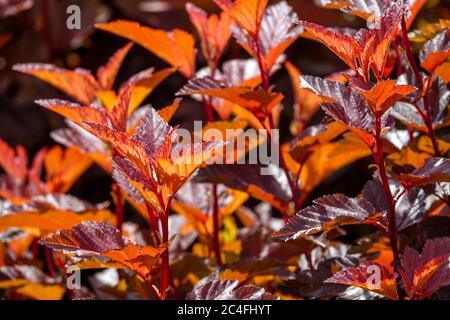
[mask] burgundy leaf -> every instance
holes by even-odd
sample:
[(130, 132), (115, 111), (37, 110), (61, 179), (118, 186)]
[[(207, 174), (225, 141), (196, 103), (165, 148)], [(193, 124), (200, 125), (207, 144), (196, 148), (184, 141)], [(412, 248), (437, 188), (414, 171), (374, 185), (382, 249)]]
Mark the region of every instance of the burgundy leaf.
[(155, 109), (151, 108), (150, 109), (142, 120), (137, 128), (135, 133), (132, 138), (135, 141), (139, 143), (144, 147), (146, 152), (149, 157), (154, 158), (159, 152), (166, 142), (166, 141), (173, 129), (171, 126), (164, 121)]
[(262, 288), (252, 285), (240, 285), (239, 281), (225, 280), (227, 281), (206, 279), (206, 281), (201, 281), (195, 286), (193, 291), (187, 295), (186, 299), (189, 300), (275, 300), (278, 298), (273, 295), (268, 293)]
[(121, 232), (115, 227), (108, 224), (97, 222), (83, 222), (75, 226), (72, 229), (60, 231), (47, 237), (41, 239), (39, 243), (55, 250), (61, 250), (67, 252), (72, 252), (78, 255), (88, 255), (99, 254), (111, 250), (118, 250), (122, 248), (127, 244), (127, 240), (123, 238)]
[(430, 295), (441, 287), (450, 285), (450, 238), (436, 238), (431, 240), (427, 240), (422, 249), (421, 255), (415, 250), (411, 248), (406, 248), (402, 256), (401, 263), (401, 275), (405, 284), (406, 290), (410, 299), (423, 299)]
[(222, 183), (230, 188), (245, 191), (256, 198), (270, 203), (280, 209), (285, 208), (290, 200), (290, 191), (286, 177), (283, 171), (273, 166), (270, 167), (274, 175), (261, 175), (262, 165), (236, 164), (227, 164), (225, 165), (211, 165), (203, 169), (194, 177), (194, 181), (205, 182)]
[(313, 205), (299, 211), (294, 217), (290, 219), (287, 225), (273, 235), (274, 239), (286, 241), (310, 234), (312, 234), (341, 225), (351, 224), (364, 223), (369, 219), (374, 217), (377, 212), (373, 205), (365, 199), (353, 199), (341, 194), (327, 195), (315, 200)]
[(334, 103), (326, 102), (322, 104), (322, 108), (332, 117), (336, 120), (343, 123), (348, 126), (355, 128), (361, 129), (367, 132), (371, 132), (374, 127), (374, 116), (370, 109), (360, 94), (356, 91), (348, 87), (341, 83), (323, 79), (319, 77), (307, 76), (301, 76), (301, 87), (307, 89), (311, 90), (320, 96), (323, 97), (329, 101), (335, 101)]

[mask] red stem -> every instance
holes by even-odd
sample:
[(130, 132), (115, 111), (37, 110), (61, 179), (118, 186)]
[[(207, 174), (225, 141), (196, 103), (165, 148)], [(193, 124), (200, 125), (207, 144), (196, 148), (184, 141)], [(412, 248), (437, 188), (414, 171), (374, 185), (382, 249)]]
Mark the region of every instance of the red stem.
[(122, 228), (124, 220), (124, 204), (121, 190), (119, 186), (115, 183), (114, 183), (112, 187), (112, 189), (115, 194), (116, 201), (115, 206), (116, 219), (117, 219), (116, 225), (119, 230), (122, 231)]
[(146, 202), (146, 204), (145, 202), (147, 212), (149, 219), (151, 231), (153, 237), (158, 244), (160, 244), (160, 240), (158, 228), (158, 219), (154, 212), (153, 208)]
[[(167, 298), (167, 294), (166, 292), (172, 282), (171, 277), (169, 258), (169, 250), (167, 249), (162, 255), (161, 281), (160, 286), (160, 292), (163, 300)], [(169, 229), (168, 225), (169, 219), (169, 213), (171, 201), (170, 197), (163, 214), (161, 218), (162, 240), (162, 244), (169, 246)]]
[(222, 265), (221, 251), (220, 247), (219, 230), (220, 232), (219, 213), (218, 200), (217, 189), (217, 185), (213, 184), (212, 190), (213, 196), (213, 231), (214, 229), (213, 236), (213, 242), (217, 265)]
[(435, 156), (441, 156), (436, 137), (434, 131), (430, 114), (430, 109), (428, 97), (427, 95), (428, 87), (424, 91), (424, 83), (422, 75), (416, 62), (413, 55), (412, 47), (407, 34), (407, 28), (405, 19), (403, 16), (401, 23), (402, 28), (402, 32), (403, 44), (407, 54), (408, 59), (413, 69), (416, 78), (418, 83), (418, 88), (420, 92), (424, 95), (423, 100), (425, 112), (420, 112), (420, 109), (417, 105), (416, 109), (418, 110), (427, 128), (428, 134), (431, 140), (433, 147)]
[(396, 217), (395, 202), (389, 185), (389, 181), (387, 175), (384, 161), (382, 141), (381, 134), (381, 120), (377, 115), (376, 120), (376, 150), (373, 154), (374, 159), (378, 167), (380, 177), (384, 190), (387, 200), (389, 208), (388, 217), (388, 233), (390, 240), (393, 254), (395, 262), (394, 265), (398, 265), (399, 259), (400, 258), (397, 245), (398, 245), (398, 232), (396, 222)]
[[(169, 258), (169, 253), (167, 249), (162, 255), (162, 260), (161, 279), (160, 290), (162, 295), (165, 296), (165, 293), (169, 286), (170, 279)], [(162, 218), (162, 238), (163, 244), (167, 244), (168, 242), (168, 217), (166, 213), (165, 212)]]
[(55, 278), (56, 276), (56, 272), (55, 267), (53, 261), (52, 252), (50, 248), (46, 247), (44, 247), (45, 260), (46, 262), (48, 272), (51, 277)]
[[(268, 90), (270, 86), (269, 75), (266, 69), (265, 69), (260, 49), (260, 45), (258, 36), (259, 32), (258, 31), (254, 37), (255, 53), (259, 68), (262, 80), (262, 87), (264, 90)], [(280, 164), (287, 177), (291, 191), (293, 200), (294, 198), (294, 203), (297, 203), (295, 200), (296, 194), (296, 184), (293, 180), (290, 171), (287, 166), (282, 153), (280, 144), (279, 149)], [(269, 136), (271, 139), (272, 131), (275, 127), (273, 118), (273, 114), (271, 112), (268, 114), (269, 122)], [(283, 215), (286, 221), (289, 218), (284, 211)], [(295, 205), (297, 208), (297, 204)]]

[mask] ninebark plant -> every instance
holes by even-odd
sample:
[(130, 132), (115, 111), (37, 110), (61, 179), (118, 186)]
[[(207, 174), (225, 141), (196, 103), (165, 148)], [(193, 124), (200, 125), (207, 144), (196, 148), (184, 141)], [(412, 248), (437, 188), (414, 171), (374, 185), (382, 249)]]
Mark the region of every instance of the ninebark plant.
[[(35, 103), (66, 118), (67, 127), (51, 133), (53, 139), (62, 145), (40, 151), (29, 166), (26, 151), (21, 147), (13, 148), (0, 140), (0, 166), (5, 170), (0, 179), (0, 230), (5, 241), (0, 244), (0, 283), (6, 297), (63, 298), (66, 289), (61, 282), (70, 266), (82, 269), (107, 269), (92, 276), (84, 290), (68, 290), (69, 298), (101, 296), (102, 280), (110, 271), (117, 275), (117, 282), (107, 295), (117, 298), (132, 296), (147, 299), (219, 299), (224, 297), (238, 299), (314, 298), (421, 299), (443, 295), (441, 288), (450, 285), (450, 249), (449, 224), (450, 143), (444, 129), (448, 127), (450, 31), (445, 21), (408, 33), (425, 0), (365, 1), (320, 0), (321, 6), (337, 9), (367, 20), (367, 28), (356, 30), (334, 28), (303, 21), (286, 1), (270, 4), (268, 0), (214, 0), (220, 12), (212, 15), (190, 3), (185, 6), (196, 35), (180, 29), (165, 31), (123, 20), (98, 24), (96, 28), (130, 40), (94, 74), (85, 69), (67, 70), (49, 64), (31, 63), (14, 65), (15, 70), (42, 79), (66, 94), (73, 101), (46, 99)], [(212, 158), (222, 154), (226, 143), (235, 143), (249, 128), (265, 130), (269, 140), (281, 122), (284, 96), (270, 79), (275, 72), (284, 72), (283, 65), (292, 80), (295, 104), (290, 122), (291, 142), (277, 146), (280, 165), (236, 163), (263, 142), (250, 139), (244, 150), (236, 150), (235, 163), (207, 165)], [(300, 37), (322, 43), (347, 65), (349, 69), (325, 78), (302, 74), (285, 50)], [(191, 144), (181, 143), (176, 127), (168, 124), (183, 103), (181, 97), (202, 102), (207, 123), (203, 129), (234, 130), (239, 133), (229, 141), (212, 141), (200, 136), (201, 142)], [(313, 190), (352, 163), (371, 156), (373, 177), (356, 198), (336, 193), (310, 200)], [(103, 204), (94, 205), (69, 195), (71, 187), (93, 163), (99, 166), (115, 180), (111, 188), (114, 213)], [(170, 65), (164, 70), (146, 69), (115, 88), (115, 78), (135, 42)], [(178, 71), (187, 81), (165, 108), (154, 108), (143, 104), (154, 88)], [(367, 225), (366, 234), (356, 241), (344, 238), (351, 225)], [(226, 60), (232, 41), (243, 48), (248, 60)], [(128, 221), (131, 210), (140, 213), (147, 223), (144, 227)], [(42, 271), (35, 262), (24, 259), (30, 251), (33, 260), (40, 260), (41, 246), (45, 246)], [(322, 109), (325, 115), (319, 123), (313, 121)], [(206, 66), (197, 70), (200, 53)], [(260, 202), (250, 209), (249, 197)], [(261, 176), (262, 167), (273, 174)], [(421, 45), (421, 51), (416, 58), (414, 50)]]

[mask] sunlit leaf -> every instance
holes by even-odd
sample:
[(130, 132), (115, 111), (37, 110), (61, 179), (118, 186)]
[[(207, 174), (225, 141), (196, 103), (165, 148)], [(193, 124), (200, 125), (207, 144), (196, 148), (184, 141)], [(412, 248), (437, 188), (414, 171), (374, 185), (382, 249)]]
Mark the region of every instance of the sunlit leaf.
[(142, 247), (132, 243), (121, 235), (120, 231), (111, 225), (95, 222), (84, 222), (76, 225), (70, 229), (62, 230), (39, 241), (42, 245), (44, 245), (55, 250), (73, 253), (78, 256), (85, 257), (94, 256), (106, 258), (134, 271), (145, 279), (149, 276), (153, 265), (161, 254), (167, 249), (164, 247)]
[(406, 248), (403, 254), (401, 263), (402, 269), (400, 273), (405, 284), (406, 290), (410, 299), (424, 299), (441, 287), (449, 285), (450, 281), (450, 250), (450, 238), (435, 238), (426, 242), (422, 249), (422, 254), (411, 248)]
[(325, 281), (326, 282), (358, 287), (378, 293), (391, 299), (397, 300), (398, 298), (395, 276), (388, 271), (385, 267), (377, 264), (370, 264), (362, 266), (344, 269), (336, 273), (330, 278)]
[(427, 42), (425, 44), (420, 54), (420, 58), (421, 66), (425, 69), (431, 73), (435, 70), (437, 66), (446, 60), (450, 55), (450, 27), (449, 27)]
[(195, 51), (194, 46), (195, 42), (192, 35), (182, 30), (176, 29), (169, 32), (140, 25), (139, 23), (123, 20), (118, 20), (112, 22), (97, 24), (96, 28), (107, 31), (119, 36), (124, 37), (142, 46), (171, 65), (177, 68), (185, 77), (190, 78), (194, 74), (195, 66)]

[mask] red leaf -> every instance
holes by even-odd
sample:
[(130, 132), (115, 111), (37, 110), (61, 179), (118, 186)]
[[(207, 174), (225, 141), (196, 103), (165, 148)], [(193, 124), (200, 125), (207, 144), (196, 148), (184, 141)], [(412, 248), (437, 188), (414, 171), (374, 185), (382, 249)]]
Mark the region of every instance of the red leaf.
[(416, 250), (409, 248), (405, 249), (401, 260), (401, 275), (404, 282), (406, 290), (410, 299), (423, 299), (432, 294), (441, 287), (446, 286), (450, 284), (450, 238), (435, 238), (437, 239), (427, 240), (423, 248), (421, 256)]
[(330, 278), (324, 281), (327, 283), (332, 283), (359, 287), (363, 289), (369, 290), (395, 300), (398, 299), (396, 279), (395, 275), (391, 274), (385, 267), (377, 264), (372, 264), (363, 266), (348, 268), (344, 269), (336, 273)]

